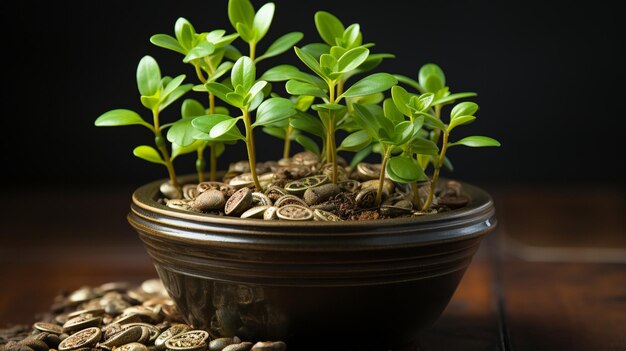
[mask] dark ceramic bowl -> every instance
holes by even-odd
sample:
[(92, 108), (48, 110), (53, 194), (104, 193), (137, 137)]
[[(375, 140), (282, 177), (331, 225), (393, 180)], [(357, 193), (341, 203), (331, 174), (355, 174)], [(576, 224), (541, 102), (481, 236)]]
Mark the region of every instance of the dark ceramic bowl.
[(291, 350), (388, 350), (412, 343), (420, 330), (434, 322), (448, 303), (479, 245), (481, 238), (495, 227), (496, 221), (492, 200), (487, 193), (471, 185), (462, 184), (471, 201), (467, 207), (441, 214), (411, 218), (353, 222), (302, 222), (268, 221), (188, 213), (163, 206), (156, 201), (161, 181), (140, 187), (134, 194), (129, 220), (140, 235), (161, 279), (187, 321), (195, 327), (209, 330), (213, 336), (234, 336), (254, 340), (285, 340)]

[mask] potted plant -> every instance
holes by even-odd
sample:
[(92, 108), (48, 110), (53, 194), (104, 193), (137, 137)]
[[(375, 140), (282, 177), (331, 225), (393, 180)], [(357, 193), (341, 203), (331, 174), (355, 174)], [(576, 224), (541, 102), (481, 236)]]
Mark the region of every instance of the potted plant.
[[(142, 125), (155, 135), (154, 146), (142, 145), (133, 149), (136, 157), (165, 166), (169, 177), (143, 186), (134, 192), (129, 220), (142, 239), (162, 281), (188, 322), (211, 333), (212, 337), (236, 335), (245, 340), (283, 339), (294, 349), (384, 349), (411, 343), (423, 327), (433, 322), (446, 306), (481, 240), (496, 224), (492, 199), (483, 190), (461, 182), (441, 180), (441, 168), (451, 168), (447, 151), (456, 146), (483, 147), (500, 145), (496, 140), (481, 135), (455, 139), (457, 128), (475, 121), (478, 104), (465, 100), (475, 93), (451, 93), (442, 69), (433, 63), (421, 66), (417, 79), (371, 71), (392, 54), (373, 52), (356, 23), (346, 27), (338, 18), (322, 10), (313, 16), (322, 42), (298, 46), (304, 34), (295, 32), (285, 34), (258, 54), (273, 18), (275, 6), (271, 2), (255, 10), (248, 0), (229, 0), (228, 16), (235, 31), (231, 35), (220, 29), (200, 33), (183, 17), (175, 23), (174, 36), (159, 33), (149, 39), (156, 45), (182, 55), (182, 61), (192, 67), (196, 78), (163, 76), (155, 59), (146, 55), (137, 67), (137, 84), (142, 105), (150, 111), (150, 119), (128, 109), (109, 110), (96, 120), (96, 126)], [(253, 133), (258, 129), (284, 140), (283, 159), (260, 163)], [(217, 171), (217, 159), (229, 145), (240, 141), (246, 144), (247, 155), (224, 172)], [(294, 53), (302, 61), (301, 69), (284, 63), (259, 73), (258, 63), (267, 58)], [(173, 162), (181, 155), (195, 153), (197, 174), (178, 177)], [(179, 120), (163, 123), (160, 113), (192, 91), (209, 106), (189, 97), (182, 101)], [(363, 162), (371, 153), (380, 153), (380, 165)], [(300, 144), (306, 151), (292, 154), (292, 143)], [(337, 152), (354, 152), (348, 164)], [(233, 44), (245, 42), (244, 54)]]

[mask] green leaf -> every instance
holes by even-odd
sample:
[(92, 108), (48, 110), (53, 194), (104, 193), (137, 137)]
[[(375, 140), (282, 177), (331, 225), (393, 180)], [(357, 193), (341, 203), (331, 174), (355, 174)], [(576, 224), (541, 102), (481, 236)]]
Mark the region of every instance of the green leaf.
[(247, 93), (254, 83), (256, 78), (256, 73), (255, 66), (253, 62), (248, 56), (243, 56), (237, 60), (234, 65), (231, 72), (231, 82), (234, 88), (238, 86), (242, 86)]
[(432, 128), (442, 129), (446, 129), (446, 125), (439, 119), (437, 117), (425, 112), (417, 111), (415, 111), (416, 114), (424, 117), (424, 124), (429, 127)]
[(317, 77), (310, 74), (299, 71), (296, 67), (289, 65), (280, 65), (270, 69), (263, 74), (260, 79), (272, 82), (282, 81), (286, 81), (292, 79), (300, 81), (307, 82), (316, 86), (321, 89), (327, 89), (327, 84), (321, 79)]
[(500, 142), (492, 138), (484, 136), (470, 136), (462, 139), (458, 141), (448, 144), (448, 147), (456, 146), (458, 145), (462, 145), (470, 147), (497, 147), (501, 146)]
[(360, 80), (354, 84), (344, 92), (341, 96), (344, 97), (353, 97), (366, 95), (387, 90), (396, 84), (397, 84), (397, 80), (391, 75), (386, 73), (375, 73)]
[(414, 132), (414, 124), (410, 121), (404, 121), (399, 123), (394, 126), (393, 137), (393, 144), (397, 146), (404, 144), (413, 136)]
[(331, 47), (330, 48), (330, 55), (331, 55), (337, 59), (338, 59), (348, 51), (349, 50), (340, 46), (333, 46)]
[(284, 129), (279, 127), (274, 127), (268, 126), (262, 128), (263, 132), (274, 137), (284, 140), (286, 138), (286, 134)]
[(387, 163), (386, 168), (387, 175), (394, 181), (401, 183), (411, 183), (413, 182), (427, 179), (422, 168), (417, 163), (414, 159), (402, 156), (396, 156), (390, 158)]
[(241, 39), (248, 43), (254, 42), (254, 38), (255, 34), (253, 28), (243, 23), (237, 23), (236, 28), (237, 32), (238, 32)]
[(204, 107), (201, 103), (194, 99), (185, 99), (182, 104), (181, 109), (181, 116), (184, 118), (195, 117), (203, 115), (206, 113)]
[(167, 140), (180, 146), (186, 146), (190, 145), (194, 142), (193, 133), (194, 129), (192, 125), (193, 116), (176, 121), (168, 130), (167, 133)]
[(159, 97), (155, 95), (156, 96), (141, 96), (140, 100), (141, 100), (142, 105), (151, 110), (152, 110), (158, 107), (160, 101)]
[[(217, 37), (217, 34), (222, 34), (226, 31), (220, 30), (215, 30), (207, 34), (206, 40), (211, 43), (217, 48), (224, 48), (224, 47), (232, 42), (239, 37), (239, 33), (234, 33), (229, 35)], [(214, 33), (217, 32), (220, 31), (220, 33)]]
[(187, 85), (182, 85), (174, 89), (159, 105), (159, 111), (161, 111), (171, 104), (177, 100), (189, 91), (190, 91), (193, 85), (191, 84), (185, 84)]
[(150, 146), (146, 145), (137, 146), (132, 152), (135, 156), (150, 162), (164, 165), (165, 163), (156, 149)]
[(226, 95), (226, 102), (231, 105), (240, 109), (244, 107), (244, 97), (241, 95), (235, 92), (231, 92)]
[(473, 116), (460, 116), (452, 120), (448, 126), (448, 131), (452, 131), (456, 126), (463, 125), (471, 123), (477, 118)]
[(206, 141), (200, 140), (194, 140), (194, 142), (189, 145), (185, 146), (181, 146), (175, 143), (172, 144), (172, 148), (171, 161), (175, 160), (178, 156), (195, 152), (204, 144), (206, 143)]
[(125, 109), (116, 109), (107, 112), (98, 117), (95, 122), (95, 126), (102, 127), (114, 126), (137, 125), (142, 125), (147, 127), (152, 130), (154, 128), (142, 119), (140, 115), (133, 111)]
[(218, 123), (210, 130), (209, 134), (211, 138), (216, 139), (230, 133), (232, 129), (236, 129), (236, 125), (239, 120), (238, 118), (229, 118)]
[(477, 94), (472, 92), (466, 92), (462, 93), (457, 93), (451, 94), (441, 98), (435, 99), (432, 104), (433, 106), (436, 105), (445, 105), (453, 102), (458, 99), (477, 96)]
[(321, 138), (325, 138), (325, 134), (324, 127), (320, 120), (308, 114), (304, 113), (297, 113), (294, 117), (290, 119), (290, 124), (294, 129), (305, 131)]
[(409, 117), (413, 115), (412, 110), (408, 106), (412, 95), (407, 92), (403, 87), (399, 86), (393, 86), (391, 90), (392, 99), (397, 109), (404, 115)]
[(262, 81), (257, 81), (250, 89), (248, 93), (250, 97), (250, 98), (254, 98), (260, 92), (261, 92), (268, 83), (265, 81), (264, 81), (260, 80)]
[(331, 48), (330, 46), (324, 43), (312, 43), (302, 46), (302, 50), (308, 53), (312, 56), (317, 60), (319, 60), (319, 58), (322, 54), (326, 54), (330, 52)]
[(477, 111), (479, 107), (476, 103), (472, 102), (462, 102), (454, 106), (450, 114), (451, 121), (461, 116), (473, 116)]
[(427, 139), (421, 138), (415, 138), (411, 143), (411, 150), (415, 153), (425, 155), (438, 155), (439, 149), (436, 144), (432, 141)]
[(353, 104), (353, 108), (356, 113), (353, 117), (355, 121), (365, 131), (375, 140), (380, 140), (381, 138), (379, 131), (381, 128), (379, 121), (365, 105)]
[(209, 82), (212, 82), (216, 80), (222, 76), (226, 73), (232, 68), (234, 64), (233, 63), (229, 61), (225, 61), (218, 66), (213, 74), (209, 78)]
[(371, 135), (366, 131), (360, 130), (350, 134), (345, 138), (344, 138), (341, 144), (337, 150), (342, 150), (356, 152), (366, 147), (371, 143), (372, 139)]
[(373, 145), (370, 145), (357, 152), (353, 157), (350, 163), (350, 168), (353, 169), (357, 166), (358, 163), (362, 162), (365, 158), (371, 154), (373, 149)]
[(209, 115), (204, 115), (196, 117), (192, 121), (192, 126), (197, 130), (204, 133), (209, 133), (214, 126), (220, 122), (231, 119), (233, 118), (229, 116), (221, 114), (213, 114)]
[(269, 125), (290, 117), (294, 115), (296, 111), (293, 107), (293, 102), (288, 99), (282, 98), (271, 98), (264, 101), (258, 108), (255, 123), (251, 126), (255, 127), (258, 126)]
[(160, 98), (162, 101), (168, 97), (174, 90), (180, 86), (186, 77), (184, 74), (182, 74), (171, 80), (166, 84), (164, 89), (163, 90), (160, 95)]
[(419, 84), (426, 90), (424, 91), (435, 93), (439, 90), (445, 86), (445, 76), (443, 70), (439, 66), (435, 64), (430, 63), (422, 66), (419, 71), (418, 78)]
[(197, 45), (190, 50), (183, 60), (184, 63), (189, 63), (190, 61), (208, 56), (214, 53), (215, 49), (214, 45), (206, 41), (202, 41)]
[(255, 32), (256, 32), (255, 39), (256, 42), (260, 41), (267, 33), (272, 22), (275, 10), (275, 4), (270, 2), (265, 4), (259, 9), (254, 17), (252, 26)]
[(241, 57), (242, 55), (240, 51), (235, 47), (232, 45), (226, 45), (224, 48), (224, 57), (225, 57), (230, 60), (235, 61)]
[(301, 145), (304, 149), (314, 153), (317, 155), (320, 155), (320, 151), (319, 147), (315, 141), (308, 137), (304, 135), (298, 134), (294, 138), (297, 143)]
[(227, 94), (234, 92), (226, 86), (222, 84), (214, 82), (210, 82), (206, 84), (205, 85), (205, 86), (207, 90), (208, 91), (216, 96), (221, 100), (225, 102), (228, 102)]
[(418, 82), (410, 78), (403, 75), (395, 74), (394, 73), (394, 77), (401, 83), (407, 84), (417, 90), (421, 93), (425, 93), (426, 91)]
[(229, 0), (228, 7), (228, 15), (231, 25), (236, 29), (237, 23), (244, 23), (250, 27), (253, 25), (255, 14), (254, 9), (249, 0)]
[(306, 95), (318, 97), (323, 98), (328, 98), (327, 93), (323, 90), (309, 83), (295, 80), (289, 80), (286, 84), (286, 89), (289, 94), (296, 95)]
[[(369, 50), (365, 48), (361, 47), (357, 47), (348, 51), (341, 56), (337, 62), (338, 72), (344, 73), (355, 69), (361, 65), (367, 58), (369, 54)], [(395, 84), (397, 83), (394, 77)], [(389, 76), (393, 78), (390, 74)]]
[(297, 55), (303, 63), (319, 76), (325, 79), (325, 75), (322, 71), (320, 65), (315, 58), (308, 53), (304, 51), (297, 47), (293, 47)]
[(264, 54), (256, 58), (254, 62), (258, 62), (264, 59), (276, 56), (281, 54), (287, 51), (293, 47), (303, 38), (303, 33), (299, 32), (292, 32), (284, 35), (279, 38), (271, 44)]
[(137, 74), (136, 74), (138, 89), (141, 95), (149, 97), (155, 95), (161, 87), (161, 73), (158, 65), (155, 59), (150, 56), (144, 56), (140, 61), (137, 70)]
[(186, 54), (193, 46), (193, 42), (195, 30), (189, 21), (181, 17), (176, 20), (175, 26), (175, 35), (177, 40), (180, 45), (185, 51)]
[(310, 96), (302, 95), (297, 97), (295, 103), (294, 102), (294, 107), (296, 110), (304, 112), (308, 110), (312, 104), (314, 102), (315, 98), (314, 96)]
[(186, 54), (186, 51), (179, 43), (175, 38), (169, 35), (163, 34), (157, 34), (150, 37), (150, 42), (159, 47), (160, 47), (180, 53), (184, 55)]
[(330, 46), (337, 45), (336, 38), (342, 38), (345, 30), (344, 26), (338, 18), (331, 14), (327, 12), (323, 11), (317, 11), (314, 18), (316, 27), (321, 38)]
[(217, 114), (230, 115), (230, 111), (226, 107), (222, 106), (216, 106), (214, 109), (215, 114)]
[(327, 76), (328, 75), (334, 71), (335, 67), (337, 64), (337, 59), (331, 55), (329, 54), (322, 54), (319, 59), (320, 65)]
[(265, 96), (263, 91), (262, 91), (256, 95), (249, 103), (248, 109), (249, 111), (253, 111), (262, 103)]
[(405, 121), (404, 115), (399, 111), (392, 99), (393, 98), (388, 98), (384, 100), (383, 104), (384, 116), (396, 124)]
[(410, 103), (419, 111), (424, 112), (428, 110), (432, 104), (432, 102), (434, 98), (434, 94), (432, 93), (424, 93), (419, 96), (415, 97), (415, 96), (410, 99)]
[(361, 45), (361, 41), (359, 39), (361, 38), (360, 33), (360, 25), (356, 23), (349, 26), (344, 32), (342, 36), (343, 47), (344, 46), (348, 48), (353, 48)]

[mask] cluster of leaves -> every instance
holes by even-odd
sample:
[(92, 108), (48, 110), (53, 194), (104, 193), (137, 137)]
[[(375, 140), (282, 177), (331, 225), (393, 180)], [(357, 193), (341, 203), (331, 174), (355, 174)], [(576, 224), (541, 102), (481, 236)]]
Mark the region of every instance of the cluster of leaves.
[[(329, 12), (318, 11), (313, 19), (322, 42), (295, 47), (304, 35), (298, 32), (287, 33), (269, 45), (263, 54), (257, 56), (257, 46), (268, 32), (274, 16), (275, 4), (267, 3), (255, 11), (249, 0), (229, 0), (228, 17), (236, 33), (228, 34), (222, 29), (198, 33), (189, 21), (183, 18), (176, 20), (174, 35), (158, 34), (149, 38), (153, 44), (183, 55), (182, 62), (192, 65), (199, 84), (183, 84), (185, 76), (163, 77), (155, 60), (148, 55), (140, 61), (137, 71), (137, 81), (142, 104), (152, 112), (152, 123), (148, 123), (136, 112), (124, 109), (108, 111), (96, 120), (97, 126), (143, 125), (155, 133), (155, 147), (143, 145), (136, 148), (134, 154), (148, 161), (165, 165), (173, 185), (178, 185), (172, 162), (179, 155), (196, 152), (198, 177), (201, 182), (205, 172), (204, 149), (210, 149), (210, 177), (214, 181), (217, 157), (225, 151), (225, 145), (241, 141), (246, 143), (251, 172), (256, 188), (261, 187), (256, 174), (254, 132), (256, 127), (285, 141), (283, 156), (289, 157), (292, 140), (319, 155), (322, 164), (332, 164), (332, 181), (337, 182), (337, 151), (355, 152), (351, 165), (355, 165), (373, 152), (381, 153), (380, 188), (386, 176), (397, 182), (413, 184), (417, 202), (417, 185), (429, 179), (424, 172), (430, 164), (433, 169), (430, 196), (422, 205), (425, 210), (429, 208), (441, 167), (452, 167), (445, 152), (458, 144), (473, 147), (500, 146), (496, 140), (482, 136), (470, 136), (454, 142), (449, 141), (450, 133), (456, 128), (474, 121), (479, 106), (471, 102), (462, 102), (453, 106), (447, 124), (441, 118), (443, 107), (477, 94), (471, 93), (451, 93), (447, 86), (444, 73), (437, 65), (427, 64), (420, 68), (417, 81), (405, 76), (382, 73), (367, 74), (387, 58), (394, 58), (391, 54), (370, 52), (374, 44), (365, 42), (358, 23), (347, 26)], [(159, 118), (160, 112), (193, 88), (208, 97), (208, 108), (195, 99), (183, 100), (179, 121), (161, 125)], [(302, 71), (293, 65), (278, 65), (267, 70), (257, 79), (257, 64), (264, 59), (285, 53), (292, 49), (308, 71)], [(248, 55), (243, 55), (233, 44), (239, 38), (248, 45)], [(289, 98), (281, 97), (271, 86), (282, 81)], [(413, 88), (417, 93), (408, 93), (398, 82)], [(339, 144), (336, 139), (340, 129), (346, 136)], [(172, 144), (169, 149), (162, 134), (168, 128), (166, 138)], [(351, 83), (352, 77), (365, 74), (359, 79)], [(385, 98), (384, 92), (391, 90), (391, 97)], [(229, 106), (218, 106), (216, 99)], [(379, 187), (378, 201), (383, 193)]]

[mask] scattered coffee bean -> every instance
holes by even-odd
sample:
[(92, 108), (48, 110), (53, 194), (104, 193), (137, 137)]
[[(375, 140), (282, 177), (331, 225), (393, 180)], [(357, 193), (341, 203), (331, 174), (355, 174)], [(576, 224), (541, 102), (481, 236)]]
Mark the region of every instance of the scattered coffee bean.
[(27, 346), (33, 350), (34, 351), (48, 351), (49, 347), (44, 341), (30, 338), (31, 339), (27, 338), (19, 342), (21, 344)]
[(228, 200), (225, 205), (225, 214), (233, 216), (239, 216), (248, 209), (252, 206), (253, 201), (252, 192), (250, 188), (244, 187), (235, 192)]
[(110, 347), (115, 347), (123, 345), (129, 343), (133, 342), (137, 342), (142, 336), (143, 331), (141, 326), (134, 326), (129, 328), (123, 329), (113, 335), (109, 338), (100, 344)]
[(209, 351), (222, 351), (225, 347), (234, 343), (234, 342), (233, 338), (229, 337), (224, 337), (222, 338), (218, 338), (210, 341), (208, 347)]
[(148, 351), (148, 347), (141, 343), (137, 342), (133, 342), (121, 346), (116, 348), (115, 350), (118, 351)]
[(333, 196), (341, 192), (341, 189), (335, 184), (330, 183), (308, 188), (304, 193), (304, 200), (309, 206), (318, 204), (323, 202), (329, 199)]
[(216, 189), (211, 189), (206, 191), (199, 194), (190, 204), (193, 208), (201, 211), (220, 210), (222, 209), (226, 202), (224, 195), (222, 192)]
[(102, 335), (100, 329), (97, 327), (89, 327), (91, 328), (84, 329), (68, 337), (61, 342), (58, 347), (58, 351), (65, 351), (74, 350), (85, 347), (92, 347), (96, 345), (100, 339)]
[(167, 349), (173, 351), (201, 351), (206, 350), (207, 346), (206, 342), (209, 338), (209, 334), (205, 331), (201, 330), (194, 330), (179, 334), (168, 340), (167, 340), (165, 344)]
[(258, 342), (251, 347), (251, 351), (285, 351), (286, 349), (286, 345), (284, 342), (280, 341), (273, 342), (267, 341), (263, 342)]
[(38, 322), (33, 325), (33, 327), (37, 330), (43, 332), (53, 333), (58, 335), (62, 333), (63, 333), (63, 327), (60, 326), (56, 324), (43, 322)]
[(240, 217), (243, 218), (263, 218), (265, 212), (270, 206), (266, 205), (264, 206), (256, 206), (249, 209), (244, 212)]
[(253, 342), (241, 342), (241, 343), (229, 345), (222, 349), (222, 351), (249, 351), (251, 350), (253, 346)]
[(177, 335), (186, 332), (192, 328), (185, 324), (175, 324), (160, 334), (155, 341), (154, 344), (159, 351), (165, 349), (165, 342), (171, 338)]
[(295, 221), (307, 221), (313, 219), (313, 211), (306, 207), (298, 205), (284, 205), (286, 206), (279, 207), (276, 214), (279, 219)]

